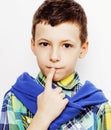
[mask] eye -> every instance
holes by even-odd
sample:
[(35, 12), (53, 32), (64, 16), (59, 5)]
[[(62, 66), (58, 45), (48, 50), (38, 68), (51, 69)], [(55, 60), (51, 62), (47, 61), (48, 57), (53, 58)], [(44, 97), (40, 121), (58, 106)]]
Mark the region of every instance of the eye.
[(71, 46), (71, 44), (67, 43), (66, 42), (63, 46), (63, 47), (68, 48), (72, 47)]
[(50, 45), (46, 42), (41, 42), (40, 45), (43, 46), (47, 46)]

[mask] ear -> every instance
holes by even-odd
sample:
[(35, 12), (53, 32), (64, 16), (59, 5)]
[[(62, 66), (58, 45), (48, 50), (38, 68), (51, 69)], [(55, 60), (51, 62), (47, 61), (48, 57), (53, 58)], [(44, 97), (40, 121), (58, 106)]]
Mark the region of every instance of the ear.
[(87, 40), (81, 47), (81, 49), (80, 53), (79, 58), (83, 58), (86, 54), (88, 50), (88, 44), (89, 44)]
[(31, 39), (31, 49), (34, 55), (36, 55), (35, 44), (35, 43), (33, 39)]

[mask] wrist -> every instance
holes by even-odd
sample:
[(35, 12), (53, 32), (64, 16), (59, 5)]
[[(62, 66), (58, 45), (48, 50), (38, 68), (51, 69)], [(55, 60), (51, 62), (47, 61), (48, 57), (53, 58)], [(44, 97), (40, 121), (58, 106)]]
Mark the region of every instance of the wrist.
[(43, 125), (48, 128), (52, 121), (48, 118), (48, 114), (47, 116), (46, 114), (37, 112), (35, 115), (35, 117), (38, 121), (39, 122)]
[(27, 130), (38, 130), (36, 129), (41, 130), (48, 130), (49, 124), (50, 126), (51, 121), (46, 118), (45, 115), (44, 115), (41, 113), (37, 112), (33, 118), (32, 121)]

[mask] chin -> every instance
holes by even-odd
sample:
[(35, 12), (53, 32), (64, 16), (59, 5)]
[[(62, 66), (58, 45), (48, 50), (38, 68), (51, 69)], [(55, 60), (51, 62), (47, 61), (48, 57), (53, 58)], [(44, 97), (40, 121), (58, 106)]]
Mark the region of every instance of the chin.
[(63, 77), (62, 77), (54, 75), (53, 80), (55, 82), (61, 81), (61, 80), (65, 78)]
[(58, 82), (62, 79), (53, 78), (53, 82)]

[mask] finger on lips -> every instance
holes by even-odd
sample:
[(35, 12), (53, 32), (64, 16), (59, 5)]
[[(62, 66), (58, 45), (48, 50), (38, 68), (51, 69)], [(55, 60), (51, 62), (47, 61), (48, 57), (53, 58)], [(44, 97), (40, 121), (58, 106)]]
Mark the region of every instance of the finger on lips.
[(48, 89), (52, 88), (52, 81), (55, 71), (55, 69), (53, 67), (48, 74), (47, 76), (45, 88)]

